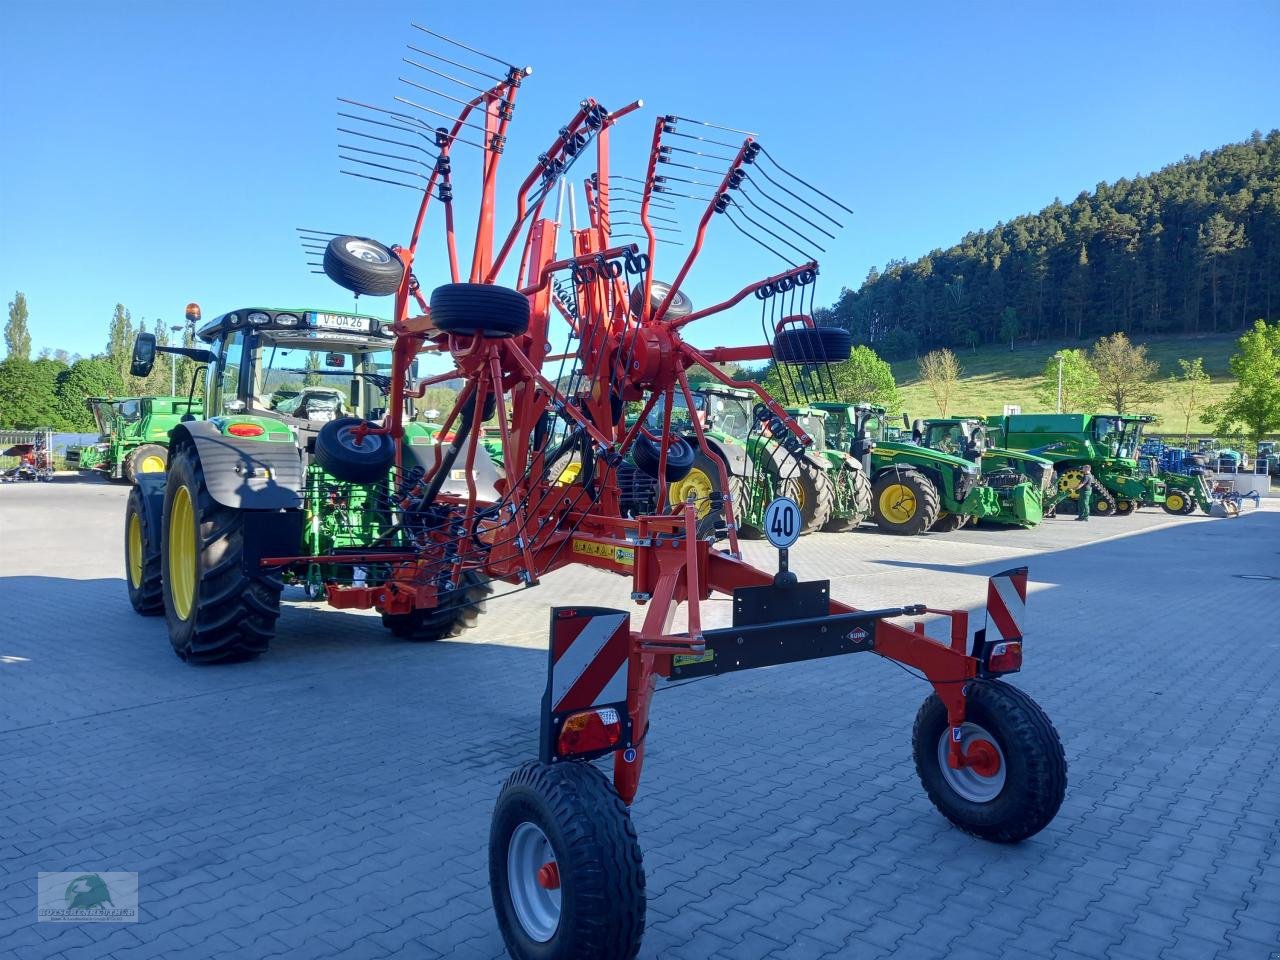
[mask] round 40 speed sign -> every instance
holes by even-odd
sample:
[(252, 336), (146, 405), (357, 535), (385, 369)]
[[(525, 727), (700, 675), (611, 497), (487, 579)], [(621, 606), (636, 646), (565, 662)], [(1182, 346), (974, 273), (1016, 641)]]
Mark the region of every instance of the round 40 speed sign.
[(794, 500), (786, 497), (778, 497), (771, 502), (766, 510), (764, 518), (764, 527), (767, 538), (772, 545), (780, 549), (788, 548), (795, 543), (801, 532), (802, 522), (800, 508)]

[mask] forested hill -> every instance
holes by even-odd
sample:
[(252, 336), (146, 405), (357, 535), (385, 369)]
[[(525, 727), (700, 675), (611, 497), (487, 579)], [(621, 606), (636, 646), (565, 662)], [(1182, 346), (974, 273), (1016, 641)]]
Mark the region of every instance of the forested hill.
[(1258, 320), (1280, 318), (1280, 130), (1174, 163), (1151, 175), (1099, 184), (1095, 191), (969, 235), (948, 250), (935, 250), (915, 261), (891, 261), (881, 273), (873, 269), (858, 290), (845, 289), (831, 311), (836, 321), (883, 355), (896, 359), (941, 346), (957, 348), (1030, 339), (1090, 339), (1119, 330), (1131, 335), (1230, 332)]

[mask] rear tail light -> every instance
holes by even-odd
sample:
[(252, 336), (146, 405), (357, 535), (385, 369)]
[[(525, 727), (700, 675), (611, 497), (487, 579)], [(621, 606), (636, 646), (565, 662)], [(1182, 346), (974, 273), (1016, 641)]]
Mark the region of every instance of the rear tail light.
[(567, 717), (560, 732), (556, 750), (561, 757), (590, 753), (610, 748), (620, 741), (622, 728), (620, 715), (616, 709), (608, 707), (577, 712)]
[(262, 435), (266, 432), (263, 427), (257, 424), (247, 423), (232, 423), (226, 427), (226, 433), (233, 436), (242, 437), (257, 437)]
[(1022, 641), (1003, 641), (992, 646), (988, 657), (987, 668), (990, 673), (997, 673), (1016, 672), (1022, 667)]

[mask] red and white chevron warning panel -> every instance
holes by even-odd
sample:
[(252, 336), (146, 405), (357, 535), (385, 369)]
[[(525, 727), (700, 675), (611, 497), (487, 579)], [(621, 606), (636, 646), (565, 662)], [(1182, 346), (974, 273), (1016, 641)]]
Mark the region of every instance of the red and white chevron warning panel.
[(987, 642), (1021, 640), (1024, 635), (1028, 573), (1028, 567), (1020, 567), (994, 575), (989, 580), (987, 604)]
[(560, 608), (553, 610), (549, 702), (552, 714), (563, 714), (605, 704), (625, 703), (627, 697), (627, 664), (629, 644), (629, 615), (625, 612), (595, 608)]

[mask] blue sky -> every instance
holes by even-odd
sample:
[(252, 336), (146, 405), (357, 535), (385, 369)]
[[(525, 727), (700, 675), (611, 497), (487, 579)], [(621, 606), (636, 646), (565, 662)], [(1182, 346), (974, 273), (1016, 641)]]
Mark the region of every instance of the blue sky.
[[(670, 112), (754, 130), (771, 153), (855, 210), (824, 256), (817, 300), (825, 304), (891, 258), (912, 257), (1049, 202), (1280, 125), (1280, 73), (1273, 69), (1280, 3), (907, 4), (791, 3), (485, 4), (286, 2), (79, 2), (6, 4), (0, 65), (0, 294), (27, 293), (34, 345), (87, 353), (102, 349), (113, 305), (121, 301), (138, 317), (178, 322), (187, 300), (200, 301), (207, 316), (250, 304), (348, 307), (350, 296), (307, 268), (292, 229), (299, 225), (407, 242), (415, 207), (411, 193), (338, 175), (335, 96), (392, 104), (406, 42), (426, 39), (408, 26), (414, 20), (536, 70), (521, 92), (499, 189), (507, 196), (584, 95), (614, 107), (642, 97), (647, 105), (616, 128), (614, 169), (641, 174), (653, 115)], [(777, 267), (717, 224), (685, 290), (700, 304), (716, 301)], [(759, 312), (746, 308), (695, 326), (689, 339), (702, 345), (752, 342)], [(424, 288), (444, 280), (433, 222), (418, 255)], [(459, 200), (473, 193), (474, 155), (457, 161)], [(363, 306), (385, 316), (391, 301), (364, 301)]]

